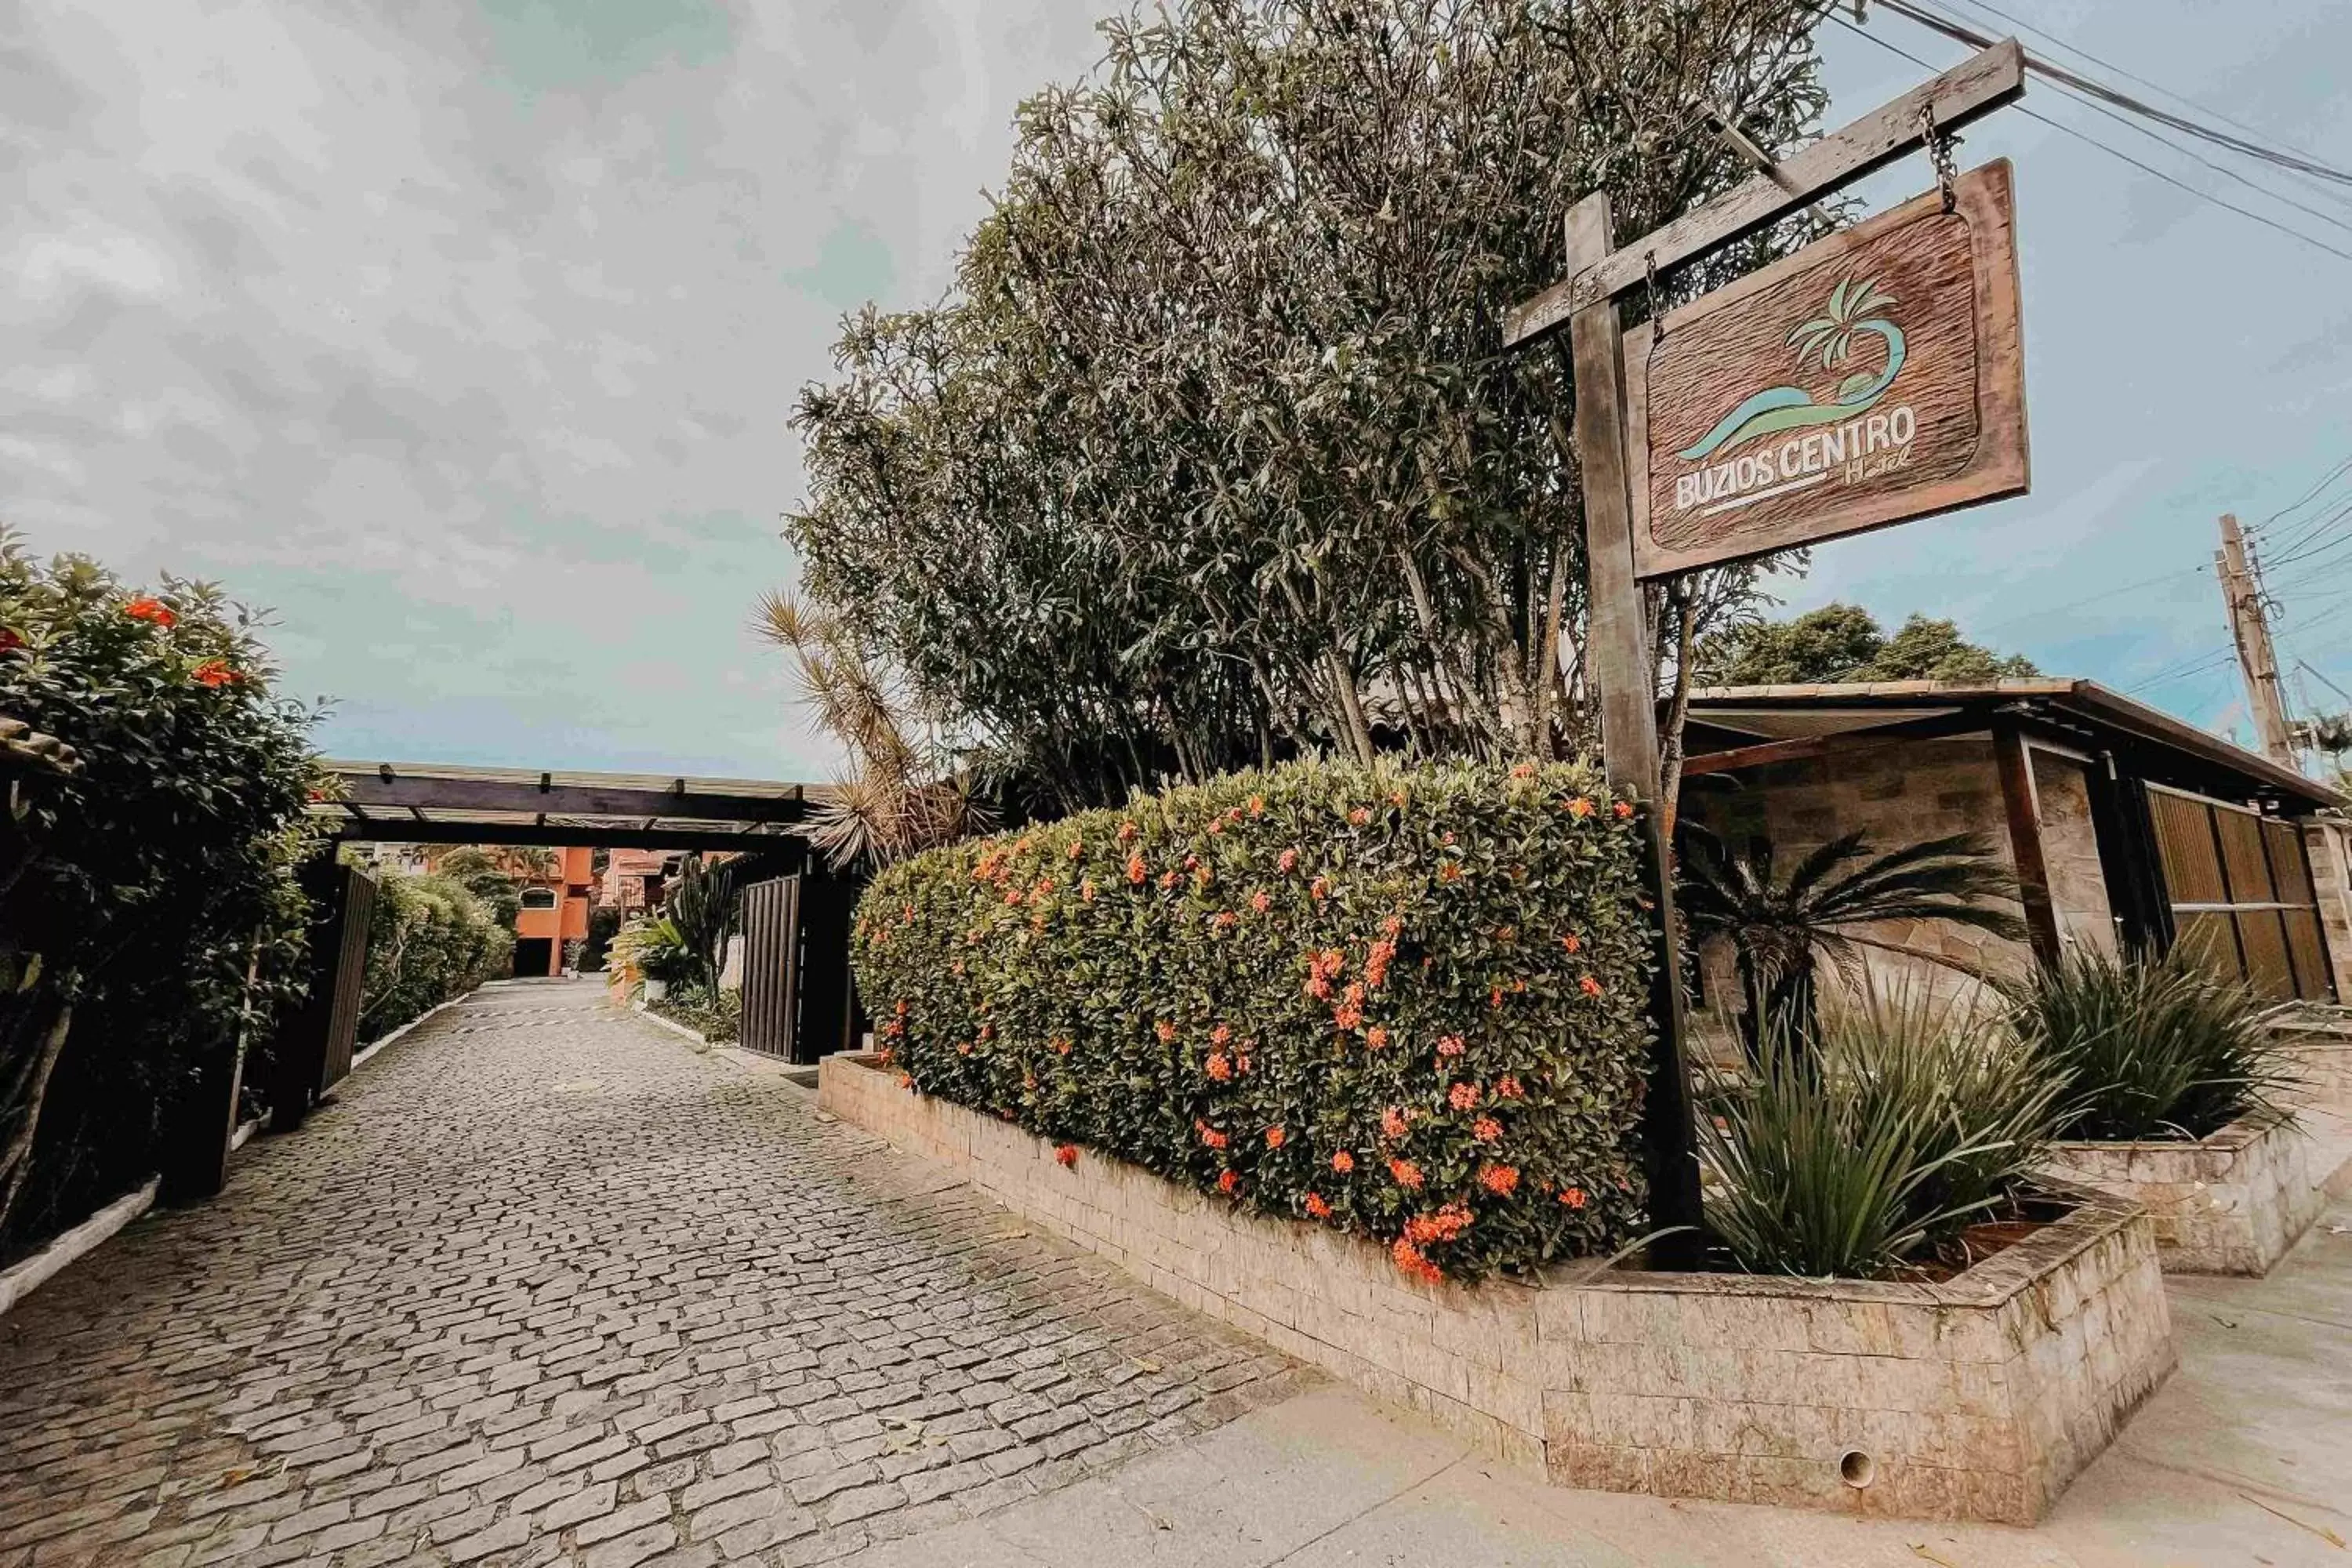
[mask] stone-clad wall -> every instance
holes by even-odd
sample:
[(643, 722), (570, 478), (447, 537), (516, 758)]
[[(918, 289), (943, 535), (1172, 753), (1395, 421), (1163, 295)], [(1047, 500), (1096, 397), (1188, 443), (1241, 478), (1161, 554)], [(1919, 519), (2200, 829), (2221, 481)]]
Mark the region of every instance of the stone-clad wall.
[(2352, 827), (2343, 823), (2313, 819), (2305, 822), (2303, 835), (2309, 852), (2324, 931), (2339, 1003), (2352, 1004)]
[[(1822, 755), (1746, 770), (1731, 784), (1722, 778), (1693, 780), (1683, 791), (1682, 811), (1736, 849), (1753, 834), (1770, 838), (1782, 873), (1804, 854), (1843, 833), (1862, 831), (1878, 852), (1958, 832), (1978, 834), (2005, 870), (2014, 869), (1992, 741), (1982, 734), (1928, 740), (1853, 740)], [(2038, 750), (2032, 753), (2045, 856), (2063, 939), (2114, 950), (2115, 935), (2082, 764)], [(1861, 928), (1864, 936), (1998, 974), (2022, 975), (2032, 961), (2027, 945), (1943, 922), (1916, 921)], [(1952, 969), (1872, 949), (1864, 959), (1876, 983), (1952, 984)], [(1710, 955), (1707, 1003), (1717, 1008), (1727, 999), (1726, 962)]]
[(938, 1161), (1034, 1224), (1114, 1260), (1160, 1292), (1439, 1423), (1563, 1485), (1809, 1507), (1854, 1513), (2032, 1522), (2172, 1367), (2175, 1352), (2152, 1237), (2142, 1215), (2090, 1197), (2067, 1217), (1941, 1286), (1561, 1269), (1541, 1283), (1419, 1286), (1400, 1274), (1379, 1247), (1316, 1225), (1262, 1217), (1088, 1151), (1065, 1170), (1048, 1142), (1013, 1125), (902, 1088), (869, 1058), (830, 1056), (821, 1067), (821, 1104), (905, 1151)]
[(2045, 1166), (2055, 1175), (2137, 1204), (2148, 1211), (2163, 1268), (2168, 1272), (2264, 1275), (2312, 1223), (2325, 1205), (2325, 1194), (2309, 1166), (2307, 1135), (2296, 1123), (2266, 1116), (2242, 1120), (2204, 1140), (2127, 1142), (2070, 1142), (2058, 1144)]

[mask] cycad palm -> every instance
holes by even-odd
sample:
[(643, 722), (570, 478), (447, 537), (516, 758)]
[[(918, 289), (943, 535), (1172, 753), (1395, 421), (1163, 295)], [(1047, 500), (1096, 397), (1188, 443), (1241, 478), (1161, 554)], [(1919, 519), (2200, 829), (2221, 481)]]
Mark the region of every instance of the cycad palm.
[(1942, 921), (2018, 941), (2026, 933), (2019, 916), (1981, 900), (2015, 898), (2014, 881), (1979, 837), (1964, 834), (1935, 838), (1881, 854), (1862, 833), (1832, 839), (1802, 858), (1782, 880), (1769, 840), (1755, 839), (1745, 852), (1732, 853), (1711, 833), (1686, 820), (1678, 835), (1680, 909), (1694, 941), (1723, 936), (1733, 945), (1748, 1007), (1741, 1032), (1751, 1054), (1769, 1028), (1782, 1029), (1790, 1039), (1811, 1041), (1817, 1033), (1817, 964), (1825, 957), (1843, 967), (1856, 963), (1860, 948), (1887, 944), (1857, 934), (1854, 928), (1882, 921)]

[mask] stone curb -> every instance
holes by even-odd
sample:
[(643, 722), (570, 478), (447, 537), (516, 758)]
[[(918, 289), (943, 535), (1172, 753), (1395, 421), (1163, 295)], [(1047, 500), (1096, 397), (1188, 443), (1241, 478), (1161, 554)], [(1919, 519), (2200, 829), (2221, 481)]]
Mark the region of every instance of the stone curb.
[(0, 1315), (4, 1315), (34, 1289), (148, 1212), (155, 1201), (160, 1178), (151, 1177), (144, 1184), (98, 1211), (78, 1226), (54, 1238), (39, 1251), (0, 1272)]

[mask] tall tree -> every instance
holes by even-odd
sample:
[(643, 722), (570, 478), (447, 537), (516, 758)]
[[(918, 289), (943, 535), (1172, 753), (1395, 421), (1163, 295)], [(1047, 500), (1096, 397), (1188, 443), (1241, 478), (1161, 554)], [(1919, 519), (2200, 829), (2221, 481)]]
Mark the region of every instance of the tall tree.
[[(1006, 184), (961, 258), (956, 290), (936, 309), (848, 322), (832, 381), (804, 390), (793, 422), (806, 438), (810, 498), (788, 521), (812, 591), (906, 672), (920, 696), (1075, 805), (1169, 772), (1192, 776), (1293, 749), (1543, 754), (1587, 742), (1581, 531), (1566, 351), (1503, 352), (1500, 313), (1562, 272), (1559, 216), (1590, 190), (1610, 190), (1624, 233), (1654, 226), (1750, 173), (1701, 122), (1717, 106), (1764, 146), (1784, 146), (1812, 125), (1822, 103), (1804, 0), (1192, 0), (1107, 24), (1101, 68), (1024, 103)], [(1662, 671), (1750, 590), (1745, 567), (1684, 582), (1654, 600)], [(1782, 250), (1805, 230), (1788, 225), (1665, 280), (1665, 294), (1701, 290)]]
[(1697, 679), (1711, 686), (1744, 686), (1921, 679), (1979, 680), (2035, 676), (2037, 668), (2022, 656), (2002, 656), (1962, 637), (1954, 621), (1913, 614), (1891, 637), (1869, 612), (1853, 605), (1835, 603), (1781, 622), (1753, 620), (1721, 629), (1700, 642), (1696, 659)]

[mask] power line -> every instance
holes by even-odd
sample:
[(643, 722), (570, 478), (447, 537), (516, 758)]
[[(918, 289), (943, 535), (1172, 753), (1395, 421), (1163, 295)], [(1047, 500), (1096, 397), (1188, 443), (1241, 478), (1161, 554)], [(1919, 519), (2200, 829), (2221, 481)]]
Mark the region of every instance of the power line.
[(2347, 456), (2332, 468), (2294, 501), (2283, 508), (2248, 531), (2257, 532), (2277, 520), (2306, 505), (2338, 478), (2352, 470), (2352, 456)]
[[(2284, 225), (2263, 215), (2228, 201), (2188, 183), (2076, 128), (2021, 106), (2018, 111), (2024, 116), (2100, 150), (2164, 183), (2344, 260), (2352, 262), (2352, 253)], [(1847, 20), (1843, 16), (1832, 10), (1828, 16), (1848, 30), (1929, 71), (1937, 69), (1930, 62)], [(1881, 0), (1882, 4), (1908, 16), (1913, 14), (1892, 0)]]
[[(2265, 137), (2267, 133), (2095, 54), (1991, 4), (1990, 0), (1964, 0), (1969, 5), (2081, 58), (2100, 68), (2105, 69), (2257, 138)], [(2273, 148), (2307, 159), (2315, 157), (2274, 138), (2269, 138)]]
[(2004, 621), (1979, 626), (1979, 632), (1997, 631), (2031, 620), (2054, 615), (2189, 575), (2210, 571), (2210, 563), (2200, 563), (2190, 567), (2178, 568), (2153, 577), (2054, 605), (2044, 606)]
[[(2177, 115), (2051, 62), (2028, 56), (2026, 67), (2052, 80), (2077, 89), (2120, 108), (2212, 143), (2275, 164), (2352, 187), (2352, 174), (2298, 153), (2282, 152)], [(1885, 8), (1978, 49), (1992, 47), (1997, 40), (1907, 0), (1878, 0)]]

